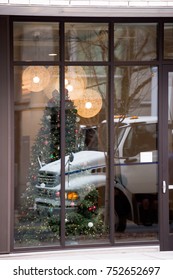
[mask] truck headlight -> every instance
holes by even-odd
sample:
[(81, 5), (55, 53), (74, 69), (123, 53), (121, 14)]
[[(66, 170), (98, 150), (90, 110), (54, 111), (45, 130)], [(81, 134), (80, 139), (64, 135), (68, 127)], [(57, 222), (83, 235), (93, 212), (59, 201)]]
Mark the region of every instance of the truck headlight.
[(67, 199), (70, 200), (78, 200), (79, 198), (79, 196), (77, 192), (68, 192), (67, 195)]

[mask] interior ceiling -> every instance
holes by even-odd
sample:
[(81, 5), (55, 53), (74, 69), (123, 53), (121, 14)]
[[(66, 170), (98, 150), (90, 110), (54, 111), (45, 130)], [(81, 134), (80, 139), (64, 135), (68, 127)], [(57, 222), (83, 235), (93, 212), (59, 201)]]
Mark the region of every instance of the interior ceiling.
[(24, 5), (0, 4), (0, 15), (15, 15), (38, 16), (66, 16), (85, 17), (83, 16), (90, 17), (140, 17), (155, 17), (172, 17), (173, 13), (173, 7), (163, 6), (165, 7), (129, 7), (131, 6), (125, 7), (120, 7), (98, 6), (89, 5), (87, 6), (67, 6), (59, 5), (61, 6), (37, 5)]

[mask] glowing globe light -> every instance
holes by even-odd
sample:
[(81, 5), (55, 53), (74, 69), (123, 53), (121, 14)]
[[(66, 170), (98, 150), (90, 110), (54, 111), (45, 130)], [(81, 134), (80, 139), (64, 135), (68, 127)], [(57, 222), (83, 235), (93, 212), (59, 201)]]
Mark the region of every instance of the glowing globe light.
[(74, 100), (74, 103), (76, 107), (78, 115), (85, 118), (89, 118), (93, 117), (99, 113), (102, 108), (102, 98), (99, 92), (95, 90), (91, 89), (86, 89), (80, 99)]
[(92, 103), (90, 102), (86, 102), (85, 107), (87, 109), (91, 109), (92, 105)]
[(50, 74), (46, 67), (42, 66), (29, 66), (23, 71), (22, 78), (22, 90), (25, 91), (27, 90), (29, 92), (37, 92), (41, 91), (46, 88), (49, 83), (50, 79)]
[(33, 82), (37, 84), (38, 83), (40, 82), (40, 78), (37, 76), (36, 75), (33, 79)]
[(69, 85), (66, 86), (66, 89), (70, 92), (72, 92), (74, 88), (73, 87), (73, 86), (69, 84)]

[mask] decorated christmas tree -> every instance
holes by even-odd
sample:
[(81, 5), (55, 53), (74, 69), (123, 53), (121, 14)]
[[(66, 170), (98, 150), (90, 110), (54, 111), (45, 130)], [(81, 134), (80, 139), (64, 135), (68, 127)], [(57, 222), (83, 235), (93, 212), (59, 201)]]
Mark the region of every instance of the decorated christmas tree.
[[(65, 222), (66, 223), (65, 230), (66, 237), (69, 237), (71, 240), (71, 237), (76, 237), (85, 236), (93, 238), (97, 238), (101, 236), (103, 233), (107, 233), (109, 228), (105, 228), (102, 207), (101, 209), (98, 205), (99, 194), (98, 192), (94, 187), (84, 198), (84, 199), (79, 202), (77, 208), (72, 211), (68, 213), (66, 213), (66, 217)], [(52, 231), (58, 233), (56, 234), (60, 235), (60, 229), (61, 223), (60, 218), (56, 217), (57, 216), (53, 216), (49, 218), (48, 223)]]
[[(26, 185), (26, 189), (22, 196), (23, 198), (23, 202), (21, 208), (22, 211), (26, 212), (26, 210), (34, 205), (34, 187), (37, 181), (37, 178), (40, 167), (44, 165), (54, 161), (60, 159), (61, 120), (60, 103), (60, 96), (59, 91), (55, 90), (52, 94), (52, 98), (48, 102), (45, 108), (40, 124), (40, 128), (36, 137), (33, 145), (31, 151), (29, 171)], [(82, 148), (80, 144), (83, 136), (79, 128), (78, 118), (76, 109), (73, 102), (69, 99), (67, 90), (65, 96), (65, 148), (65, 154), (69, 155), (74, 152), (80, 151)]]
[[(39, 168), (43, 165), (59, 159), (60, 155), (61, 119), (60, 114), (60, 94), (56, 89), (52, 94), (52, 98), (48, 102), (43, 115), (41, 122), (40, 129), (36, 137), (35, 142), (32, 148), (31, 155), (30, 167), (29, 172), (29, 181), (32, 185), (36, 182)], [(78, 124), (76, 120), (77, 120), (77, 111), (74, 106), (73, 102), (69, 99), (67, 90), (66, 92), (65, 101), (65, 142), (66, 146), (65, 151), (66, 155), (70, 154), (70, 153), (79, 151), (81, 148), (77, 142), (81, 137)]]
[[(48, 216), (44, 217), (35, 215), (34, 207), (35, 186), (40, 167), (44, 165), (59, 159), (61, 156), (60, 151), (61, 129), (61, 111), (60, 96), (59, 92), (55, 90), (52, 94), (52, 98), (48, 102), (44, 110), (42, 118), (40, 122), (40, 127), (31, 151), (29, 175), (27, 186), (23, 198), (23, 203), (21, 206), (21, 212), (23, 212), (25, 221), (27, 216), (28, 221), (36, 221), (42, 218), (42, 221), (37, 228), (37, 230), (44, 231), (50, 230), (58, 236), (60, 236), (60, 230), (61, 224), (60, 217), (54, 216), (50, 217)], [(104, 227), (102, 210), (98, 205), (98, 191), (94, 188), (88, 192), (84, 199), (80, 200), (77, 206), (77, 209), (75, 209), (66, 215), (66, 234), (67, 238), (82, 236), (87, 236), (93, 238), (98, 237), (108, 230)], [(80, 144), (83, 136), (79, 128), (77, 111), (73, 103), (68, 96), (68, 92), (66, 92), (65, 101), (65, 154), (70, 156), (71, 154), (81, 150), (83, 148)], [(35, 225), (33, 222), (33, 226), (35, 229)], [(22, 230), (19, 227), (19, 232)], [(31, 207), (31, 211), (27, 211), (30, 209)]]

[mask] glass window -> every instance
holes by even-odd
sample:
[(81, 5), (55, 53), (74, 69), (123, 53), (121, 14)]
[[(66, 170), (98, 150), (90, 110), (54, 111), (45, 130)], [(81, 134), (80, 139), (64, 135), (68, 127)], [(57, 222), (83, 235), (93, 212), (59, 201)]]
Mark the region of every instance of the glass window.
[[(148, 219), (151, 213), (156, 224), (157, 215), (157, 181), (157, 112), (158, 78), (158, 69), (148, 65), (139, 65), (139, 61), (150, 61), (157, 58), (156, 42), (157, 24), (132, 24), (122, 23), (114, 25), (114, 35), (110, 39), (114, 45), (114, 61), (107, 61), (110, 57), (108, 43), (109, 32), (108, 23), (65, 23), (64, 34), (59, 31), (59, 23), (51, 22), (14, 22), (14, 53), (15, 150), (15, 247), (61, 245), (60, 232), (66, 245), (109, 243), (110, 225), (110, 210), (115, 214), (111, 225), (115, 228), (115, 241), (149, 239), (149, 232), (144, 230), (143, 225), (151, 225)], [(109, 156), (109, 131), (110, 126), (109, 117), (112, 94), (114, 94), (114, 133), (114, 154)], [(63, 76), (64, 80), (65, 130), (61, 135), (61, 105), (60, 82)], [(61, 195), (65, 188), (65, 210), (65, 232), (61, 232)], [(65, 186), (61, 186), (61, 176), (62, 152), (65, 156)], [(63, 34), (60, 42), (64, 44), (64, 54), (59, 62), (59, 34)], [(114, 67), (114, 81), (109, 84), (112, 70), (111, 64), (121, 60), (121, 66)], [(114, 209), (110, 208), (110, 187), (114, 189), (115, 204)], [(157, 226), (151, 229), (150, 234), (152, 239), (157, 239)], [(152, 202), (152, 211), (145, 212), (144, 205)], [(114, 184), (110, 186), (109, 177), (110, 173), (115, 176)], [(109, 166), (109, 157), (114, 155), (114, 166)], [(138, 61), (137, 65), (127, 66), (128, 61)], [(65, 151), (61, 151), (60, 141), (64, 141)], [(134, 212), (140, 215), (134, 217)], [(127, 61), (124, 66), (122, 61)]]
[(102, 23), (66, 23), (65, 26), (65, 59), (68, 61), (107, 61), (108, 59), (108, 24)]
[(114, 54), (115, 60), (128, 61), (144, 61), (148, 60), (148, 61), (157, 59), (156, 40), (157, 42), (157, 24), (153, 23), (153, 24), (149, 23), (143, 24), (145, 23), (116, 23), (114, 26)]
[(60, 198), (58, 194), (60, 186), (60, 175), (53, 166), (53, 163), (60, 158), (60, 100), (58, 74), (58, 67), (49, 66), (47, 69), (45, 66), (36, 66), (20, 67), (16, 66), (14, 71), (15, 112), (15, 226), (15, 247), (23, 247), (48, 245), (55, 244), (59, 244), (60, 240), (60, 233), (52, 230), (49, 216), (54, 214), (55, 208), (57, 217), (60, 215)]
[[(145, 240), (158, 239), (158, 187), (157, 183), (158, 179), (158, 156), (157, 145), (158, 133), (157, 126), (158, 80), (158, 71), (157, 67), (150, 67), (146, 66), (128, 66), (116, 67), (114, 78), (115, 92), (114, 101), (114, 114), (115, 112), (114, 122), (116, 126), (115, 131), (115, 137), (114, 144), (115, 148), (114, 161), (115, 167), (114, 171), (115, 177), (115, 211), (116, 215), (115, 220), (115, 238), (116, 242), (122, 242), (122, 240)], [(125, 130), (119, 142), (116, 138), (121, 134), (117, 132), (121, 129)]]
[(158, 80), (158, 71), (157, 67), (141, 66), (123, 66), (115, 68), (114, 79), (115, 98), (114, 111), (114, 116), (126, 116), (153, 115), (157, 115), (157, 104), (158, 104), (156, 96), (157, 96)]
[(165, 23), (164, 26), (164, 59), (173, 59), (173, 23)]
[(15, 61), (52, 61), (59, 60), (59, 23), (37, 22), (14, 22), (14, 28), (13, 39), (14, 49), (13, 53)]
[(150, 124), (143, 123), (136, 125), (137, 124), (133, 124), (127, 137), (124, 144), (123, 151), (123, 156), (125, 157), (129, 157), (138, 156), (136, 155), (142, 152), (153, 151), (157, 150), (157, 145), (156, 124)]
[[(60, 132), (61, 126), (60, 115), (59, 70), (58, 66), (16, 66), (14, 71), (15, 111), (15, 223), (15, 247), (54, 245), (60, 245), (61, 199), (61, 185)], [(97, 66), (66, 66), (65, 71), (65, 147), (65, 206), (66, 244), (88, 244), (109, 242), (109, 205), (105, 202), (109, 192), (109, 186), (107, 182), (107, 150), (99, 151), (99, 141), (98, 128), (100, 123), (107, 118), (108, 111), (107, 102), (107, 67)], [(108, 138), (106, 130), (104, 136)]]
[[(75, 91), (75, 83), (72, 91), (66, 91), (66, 102), (69, 102), (68, 98), (71, 98), (73, 106), (69, 107), (69, 121), (74, 129), (70, 132), (67, 126), (66, 131), (66, 148), (66, 183), (65, 187), (66, 191), (66, 244), (74, 245), (77, 244), (86, 244), (104, 243), (109, 241), (109, 221), (108, 214), (110, 205), (105, 201), (109, 194), (109, 186), (107, 180), (107, 174), (108, 170), (107, 163), (107, 149), (103, 151), (99, 150), (100, 140), (100, 135), (98, 132), (99, 126), (102, 121), (107, 119), (108, 112), (107, 99), (107, 83), (108, 71), (107, 67), (99, 66), (82, 66), (76, 66), (73, 73), (73, 77), (75, 76), (77, 83), (79, 78), (83, 80), (84, 87), (81, 87), (80, 90)], [(76, 146), (73, 145), (73, 138), (77, 138)], [(105, 129), (103, 137), (107, 138), (107, 132)], [(66, 89), (69, 86), (66, 80)], [(68, 68), (66, 74), (68, 78)], [(69, 85), (70, 83), (70, 75), (69, 77)]]

